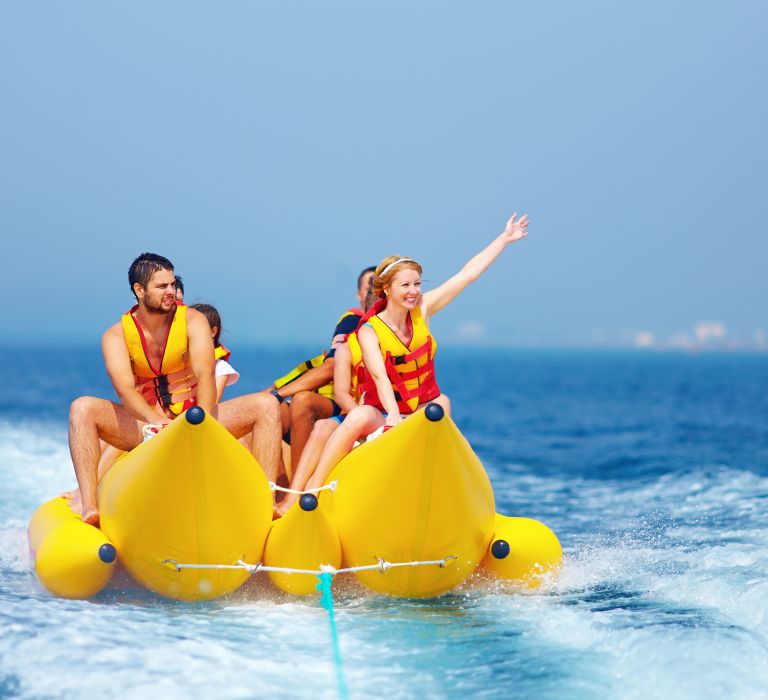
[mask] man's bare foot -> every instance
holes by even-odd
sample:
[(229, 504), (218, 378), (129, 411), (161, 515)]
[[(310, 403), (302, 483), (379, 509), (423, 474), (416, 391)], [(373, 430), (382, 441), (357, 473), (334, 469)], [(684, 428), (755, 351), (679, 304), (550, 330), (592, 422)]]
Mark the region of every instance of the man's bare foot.
[(78, 515), (81, 515), (82, 521), (97, 527), (99, 526), (99, 513), (96, 507), (83, 508), (80, 490), (76, 488), (72, 493), (72, 497), (69, 501), (69, 505), (72, 511)]
[(92, 509), (83, 512), (82, 518), (83, 522), (98, 527), (99, 525), (99, 515), (98, 510)]
[(72, 511), (78, 515), (82, 515), (82, 507), (81, 496), (79, 488), (73, 490), (61, 495), (65, 498), (70, 502), (68, 504)]
[(75, 487), (77, 488), (71, 489), (73, 490), (64, 491), (59, 494), (59, 497), (64, 498), (68, 500), (72, 500), (75, 496), (76, 493), (79, 493), (79, 488)]

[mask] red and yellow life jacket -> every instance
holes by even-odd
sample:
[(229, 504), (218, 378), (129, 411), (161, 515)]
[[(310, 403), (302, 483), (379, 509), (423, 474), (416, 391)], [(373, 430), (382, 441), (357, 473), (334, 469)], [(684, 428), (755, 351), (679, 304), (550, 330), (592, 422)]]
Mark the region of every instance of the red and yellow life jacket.
[[(373, 314), (368, 319), (364, 318), (361, 324), (367, 321), (376, 333), (388, 378), (392, 386), (401, 414), (413, 413), (419, 405), (437, 398), (441, 393), (435, 378), (434, 362), (437, 346), (418, 307), (409, 312), (411, 320), (413, 334), (410, 344), (406, 346), (389, 326), (377, 315), (385, 306), (378, 304)], [(384, 410), (373, 379), (364, 369), (364, 377), (358, 380), (358, 391), (362, 394), (365, 405), (371, 405)]]
[(220, 344), (214, 348), (214, 356), (216, 361), (221, 360), (228, 362), (232, 353), (223, 345)]
[(137, 389), (150, 406), (158, 405), (163, 409), (167, 409), (175, 415), (179, 415), (188, 408), (195, 405), (197, 381), (191, 369), (188, 350), (186, 305), (177, 305), (169, 328), (159, 368), (154, 368), (148, 358), (147, 345), (143, 330), (133, 314), (139, 306), (135, 306), (121, 318), (123, 333), (128, 348)]

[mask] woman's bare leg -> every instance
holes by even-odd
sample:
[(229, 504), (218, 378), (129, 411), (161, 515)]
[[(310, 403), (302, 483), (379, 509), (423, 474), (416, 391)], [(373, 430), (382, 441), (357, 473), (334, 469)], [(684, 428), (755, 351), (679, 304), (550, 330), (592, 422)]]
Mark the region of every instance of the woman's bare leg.
[[(291, 482), (291, 488), (299, 491), (304, 490), (307, 483), (317, 467), (323, 450), (332, 434), (339, 428), (339, 423), (332, 419), (323, 419), (316, 422), (310, 435), (305, 445)], [(297, 494), (288, 493), (277, 510), (280, 515), (284, 515), (290, 507), (298, 498)]]
[(341, 459), (350, 452), (355, 442), (359, 437), (367, 435), (384, 425), (385, 420), (382, 413), (377, 409), (371, 406), (358, 406), (352, 410), (339, 428), (331, 436), (324, 448), (317, 467), (306, 488), (318, 488), (324, 484), (328, 476)]

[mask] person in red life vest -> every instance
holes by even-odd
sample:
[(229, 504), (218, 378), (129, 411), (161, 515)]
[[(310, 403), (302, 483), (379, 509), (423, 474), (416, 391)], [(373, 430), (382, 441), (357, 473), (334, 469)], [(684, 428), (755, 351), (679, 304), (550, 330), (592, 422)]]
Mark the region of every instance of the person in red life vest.
[(229, 362), (232, 353), (220, 342), (222, 327), (220, 314), (214, 306), (204, 303), (198, 303), (189, 307), (202, 313), (208, 321), (214, 346), (215, 367), (214, 372), (216, 387), (217, 402), (221, 402), (225, 388), (232, 385), (238, 381), (240, 375)]
[(364, 404), (353, 409), (339, 429), (335, 431), (326, 444), (315, 472), (307, 484), (308, 489), (321, 487), (333, 468), (352, 448), (357, 439), (365, 437), (383, 426), (385, 430), (395, 426), (406, 416), (430, 402), (437, 402), (450, 414), (450, 403), (447, 396), (441, 393), (436, 380), (434, 366), (436, 343), (429, 330), (429, 319), (453, 301), (467, 286), (481, 276), (507, 245), (526, 238), (529, 220), (526, 214), (518, 219), (515, 213), (508, 221), (504, 230), (491, 244), (465, 264), (461, 271), (438, 287), (423, 294), (421, 288), (422, 266), (410, 258), (392, 256), (384, 259), (376, 269), (372, 289), (379, 300), (363, 318), (357, 332), (367, 378), (361, 378), (359, 388)]
[(338, 348), (345, 340), (348, 334), (355, 330), (363, 314), (363, 309), (375, 267), (367, 267), (358, 275), (356, 295), (361, 308), (348, 309), (337, 321), (328, 352), (304, 363), (264, 390), (274, 396), (281, 405), (281, 424), (283, 433), (290, 443), (291, 475), (295, 474), (299, 462), (316, 421), (341, 414), (341, 408), (335, 399), (334, 378), (335, 354)]
[(177, 303), (173, 264), (166, 258), (152, 253), (144, 253), (134, 260), (129, 270), (129, 285), (138, 303), (102, 336), (102, 350), (107, 371), (121, 403), (93, 397), (80, 397), (71, 402), (69, 423), (69, 445), (79, 489), (78, 504), (73, 498), (72, 509), (79, 511), (84, 521), (95, 525), (99, 522), (97, 487), (100, 439), (121, 450), (131, 450), (142, 441), (142, 429), (145, 424), (166, 424), (189, 407), (197, 404), (214, 417), (237, 438), (252, 432), (251, 450), (270, 479), (276, 478), (280, 462), (279, 412), (272, 398), (263, 394), (250, 394), (216, 405), (215, 362), (211, 330), (205, 317), (197, 311)]

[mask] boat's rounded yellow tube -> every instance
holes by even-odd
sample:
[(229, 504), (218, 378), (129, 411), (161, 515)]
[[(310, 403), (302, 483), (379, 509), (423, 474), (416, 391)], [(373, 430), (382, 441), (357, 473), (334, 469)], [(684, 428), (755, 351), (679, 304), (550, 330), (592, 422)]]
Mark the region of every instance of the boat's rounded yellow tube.
[(547, 578), (557, 573), (562, 564), (563, 553), (559, 540), (552, 530), (541, 522), (528, 518), (512, 517), (496, 514), (494, 534), (486, 556), (483, 560), (482, 567), (503, 579), (522, 583), (531, 588), (536, 588)]
[(198, 408), (193, 408), (116, 463), (104, 477), (100, 493), (101, 527), (117, 548), (126, 569), (143, 585), (165, 596), (182, 600), (199, 600), (215, 598), (235, 590), (248, 578), (248, 572), (242, 569), (177, 569), (168, 560), (182, 564), (235, 565), (240, 559), (252, 565), (260, 561), (272, 516), (272, 496), (264, 473), (252, 455), (214, 419)]
[(323, 491), (320, 504), (326, 507), (340, 537), (345, 566), (371, 565), (382, 559), (393, 563), (453, 558), (442, 568), (436, 565), (393, 568), (384, 572), (368, 571), (355, 574), (362, 584), (376, 591), (406, 597), (424, 597), (442, 594), (456, 586), (471, 574), (486, 552), (494, 527), (494, 497), (488, 477), (481, 463), (455, 425), (436, 403), (420, 410), (370, 444), (364, 444), (345, 457), (327, 479), (338, 483), (335, 492)]
[[(271, 567), (317, 570), (324, 564), (339, 568), (342, 560), (341, 545), (335, 528), (322, 507), (318, 507), (317, 497), (307, 493), (298, 502), (293, 505), (283, 517), (274, 522), (266, 543), (264, 555), (264, 564)], [(284, 591), (294, 594), (305, 595), (317, 593), (318, 575), (275, 572), (268, 572), (274, 584)]]
[(81, 522), (81, 517), (72, 511), (67, 500), (63, 497), (59, 496), (48, 501), (40, 506), (33, 515), (28, 526), (28, 534), (29, 546), (32, 553), (36, 552), (41, 542), (49, 532), (59, 525), (65, 522)]
[(75, 520), (69, 519), (52, 528), (40, 541), (36, 551), (35, 566), (39, 579), (48, 590), (57, 595), (65, 598), (84, 599), (96, 594), (106, 586), (112, 575), (116, 559), (116, 552), (114, 547), (100, 530), (82, 522), (77, 516)]

